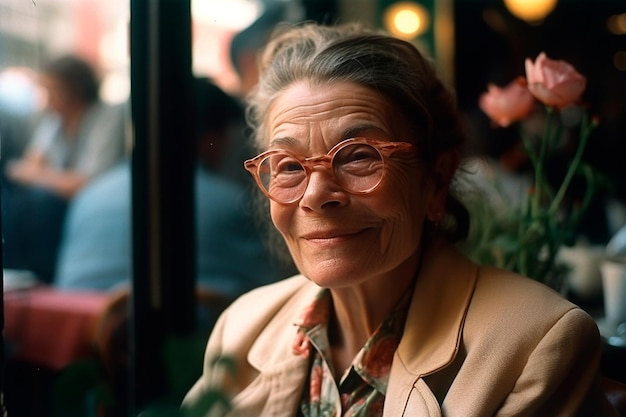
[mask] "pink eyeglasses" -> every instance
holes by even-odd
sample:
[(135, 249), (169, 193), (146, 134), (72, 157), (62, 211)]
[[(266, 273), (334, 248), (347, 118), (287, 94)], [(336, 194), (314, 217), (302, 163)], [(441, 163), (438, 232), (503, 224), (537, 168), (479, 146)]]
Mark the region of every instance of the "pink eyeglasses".
[(244, 163), (246, 169), (252, 174), (263, 193), (272, 200), (282, 204), (290, 204), (299, 201), (304, 194), (312, 171), (315, 166), (322, 166), (331, 172), (336, 182), (347, 191), (354, 194), (366, 194), (372, 192), (381, 183), (386, 171), (386, 163), (390, 155), (396, 152), (411, 152), (415, 150), (415, 145), (405, 142), (392, 142), (382, 141), (365, 138), (352, 138), (343, 141), (334, 146), (326, 155), (307, 157), (298, 156), (289, 151), (280, 149), (266, 151)]

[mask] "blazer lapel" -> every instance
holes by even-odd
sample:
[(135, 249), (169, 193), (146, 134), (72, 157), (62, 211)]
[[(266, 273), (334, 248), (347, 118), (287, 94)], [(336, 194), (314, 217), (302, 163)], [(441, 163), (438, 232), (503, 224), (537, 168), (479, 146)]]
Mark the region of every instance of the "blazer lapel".
[[(456, 357), (461, 339), (464, 322), (477, 279), (478, 267), (463, 256), (449, 243), (439, 242), (430, 250), (425, 253), (421, 272), (417, 279), (415, 291), (408, 315), (403, 336), (393, 361), (385, 406), (385, 416), (415, 415), (435, 416), (440, 415), (438, 404), (436, 398), (421, 378), (434, 373), (448, 366)], [(407, 407), (412, 409), (431, 410), (426, 414), (408, 413)]]
[(292, 359), (272, 366), (265, 370), (243, 391), (233, 399), (237, 411), (227, 416), (231, 417), (292, 417), (297, 415), (297, 410), (308, 370), (309, 361), (305, 358), (295, 357)]
[(312, 283), (306, 285), (288, 301), (280, 314), (276, 315), (260, 334), (250, 349), (248, 356), (248, 361), (250, 365), (258, 370), (260, 374), (258, 390), (264, 391), (267, 398), (266, 406), (261, 415), (276, 417), (293, 417), (296, 413), (309, 369), (309, 358), (295, 354), (292, 349), (296, 334), (297, 328), (294, 324), (298, 318), (303, 308), (312, 303), (320, 288)]

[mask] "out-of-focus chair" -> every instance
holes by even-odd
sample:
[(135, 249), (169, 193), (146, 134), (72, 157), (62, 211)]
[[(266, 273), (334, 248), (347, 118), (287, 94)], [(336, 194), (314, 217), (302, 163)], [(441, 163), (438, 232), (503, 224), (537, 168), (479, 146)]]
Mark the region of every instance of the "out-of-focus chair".
[[(94, 335), (94, 346), (101, 363), (105, 380), (113, 400), (113, 404), (99, 404), (97, 417), (113, 417), (121, 415), (128, 410), (129, 376), (131, 359), (130, 354), (129, 314), (130, 292), (128, 288), (124, 288), (112, 294), (110, 302), (96, 324)], [(172, 366), (180, 368), (182, 363), (193, 363), (193, 369), (187, 370), (176, 369), (181, 372), (191, 385), (199, 375), (202, 369), (201, 363), (206, 341), (215, 322), (220, 313), (231, 303), (232, 299), (221, 294), (199, 286), (196, 290), (198, 333), (191, 342), (196, 345), (192, 349), (186, 348), (184, 361), (168, 367), (166, 363), (166, 373)], [(177, 388), (188, 389), (190, 385)], [(190, 377), (190, 373), (198, 373)], [(188, 355), (195, 356), (190, 359)], [(175, 381), (168, 382), (176, 384)]]

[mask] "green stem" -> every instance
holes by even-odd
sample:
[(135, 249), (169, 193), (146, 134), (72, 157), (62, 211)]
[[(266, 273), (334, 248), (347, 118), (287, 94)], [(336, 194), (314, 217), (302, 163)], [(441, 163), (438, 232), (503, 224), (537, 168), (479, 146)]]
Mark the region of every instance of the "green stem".
[(549, 215), (553, 215), (557, 212), (581, 161), (589, 137), (592, 131), (595, 126), (594, 122), (589, 123), (589, 118), (586, 112), (583, 113), (580, 131), (579, 142), (576, 152), (563, 181), (548, 210)]
[(551, 139), (550, 131), (551, 127), (552, 118), (554, 111), (554, 107), (546, 106), (546, 120), (543, 137), (540, 144), (540, 149), (537, 161), (534, 167), (535, 184), (535, 188), (532, 203), (532, 214), (535, 218), (539, 213), (541, 205), (541, 200), (543, 195), (544, 177), (544, 169), (545, 161)]
[[(526, 244), (525, 245), (527, 226), (532, 220), (532, 203), (534, 200), (534, 194), (530, 194), (525, 200), (522, 210), (522, 221), (517, 224), (517, 242), (519, 242), (519, 249), (513, 263), (512, 262), (511, 268), (520, 274), (528, 276), (527, 259), (528, 261), (528, 248)], [(535, 189), (528, 192), (530, 193), (534, 193)]]
[(534, 149), (532, 145), (532, 141), (530, 140), (526, 134), (525, 135), (522, 128), (522, 133), (521, 131), (520, 135), (522, 139), (522, 143), (527, 154), (528, 155), (533, 167), (538, 166), (536, 165), (540, 162), (538, 160), (538, 156)]
[(583, 216), (586, 212), (595, 194), (596, 188), (596, 181), (594, 173), (590, 166), (583, 166), (582, 170), (586, 180), (586, 189), (580, 206), (574, 208), (569, 223), (567, 230), (575, 230), (578, 226)]

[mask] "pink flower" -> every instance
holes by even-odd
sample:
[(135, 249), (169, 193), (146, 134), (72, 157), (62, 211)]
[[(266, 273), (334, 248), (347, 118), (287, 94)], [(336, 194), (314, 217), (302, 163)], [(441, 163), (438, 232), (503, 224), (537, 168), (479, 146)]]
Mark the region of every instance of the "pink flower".
[(502, 127), (505, 127), (516, 121), (524, 118), (530, 113), (536, 101), (526, 85), (526, 81), (523, 77), (519, 77), (503, 88), (499, 88), (493, 84), (488, 84), (488, 91), (484, 93), (480, 96), (479, 103), (480, 108), (487, 114), (492, 121)]
[(525, 62), (527, 80), (530, 92), (540, 101), (549, 106), (552, 106), (560, 109), (568, 105), (573, 104), (579, 100), (586, 86), (586, 78), (579, 73), (566, 61), (549, 59), (543, 51), (538, 56), (534, 63), (528, 57)]

